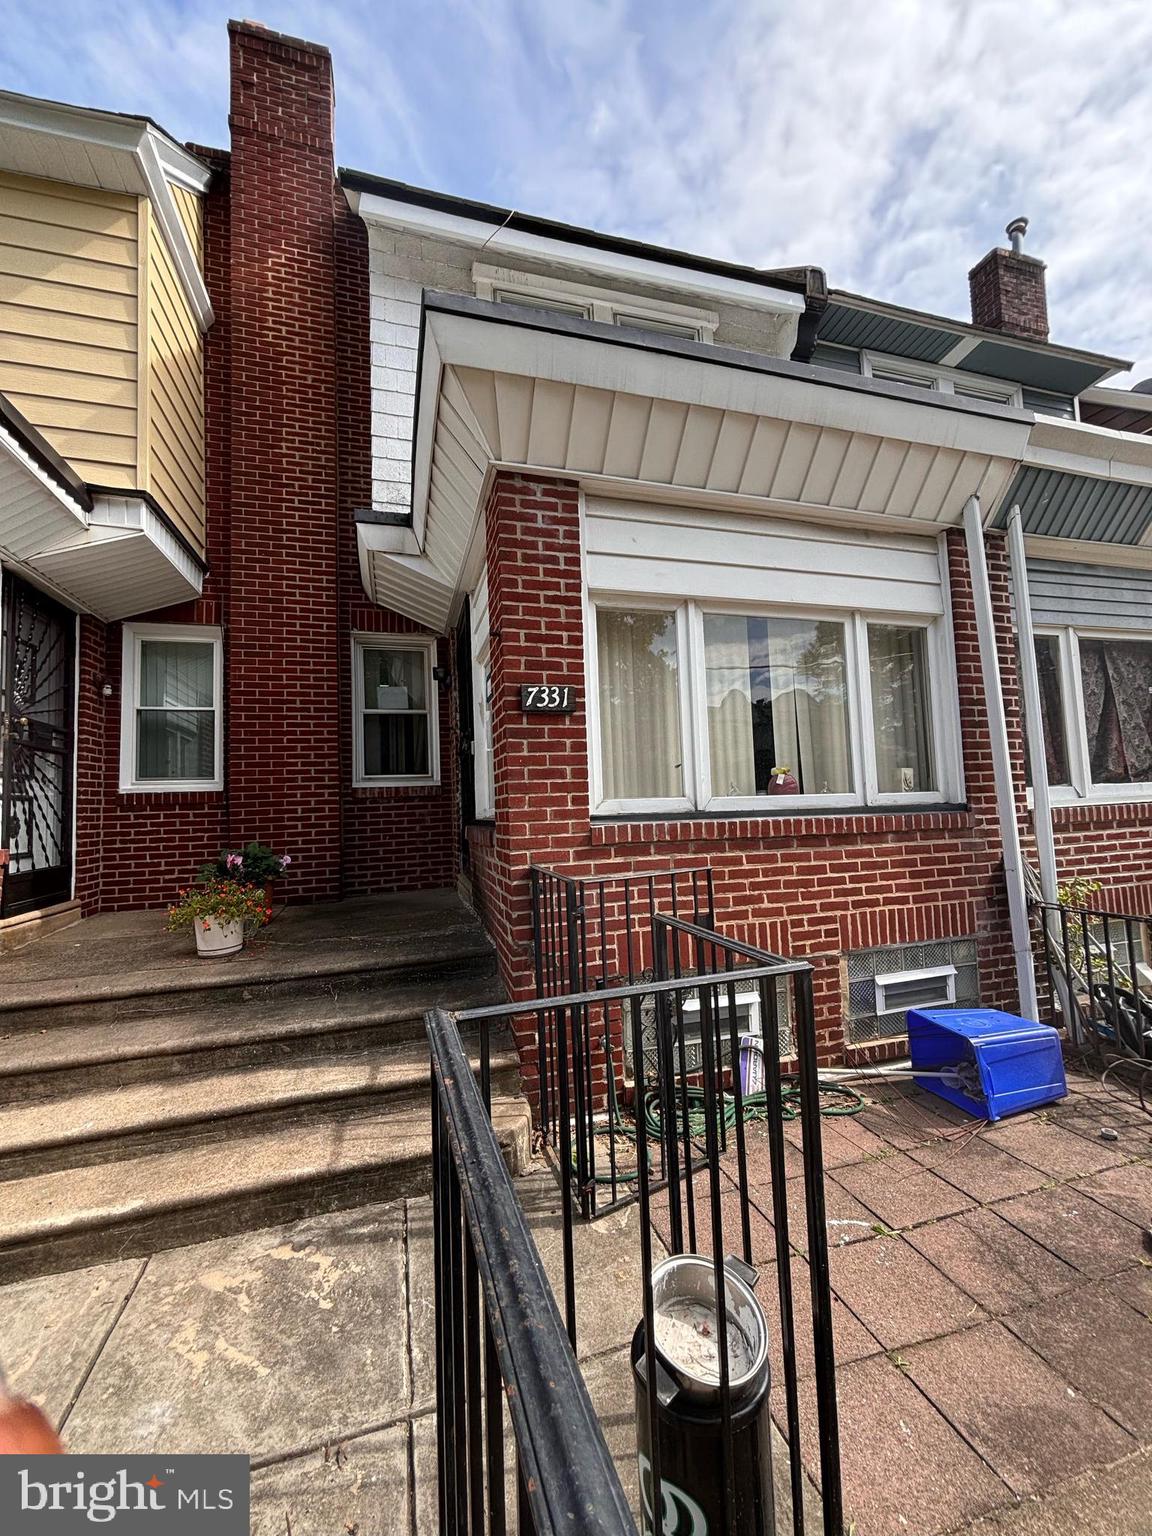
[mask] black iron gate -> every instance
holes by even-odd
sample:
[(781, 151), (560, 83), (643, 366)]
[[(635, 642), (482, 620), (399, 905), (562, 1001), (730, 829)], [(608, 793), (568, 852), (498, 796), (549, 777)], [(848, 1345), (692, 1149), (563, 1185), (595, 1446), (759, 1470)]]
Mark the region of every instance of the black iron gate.
[(0, 916), (12, 915), (71, 898), (73, 870), (72, 809), (74, 738), (75, 615), (33, 587), (5, 572), (2, 591), (3, 627), (0, 660), (0, 843), (10, 854), (0, 893)]

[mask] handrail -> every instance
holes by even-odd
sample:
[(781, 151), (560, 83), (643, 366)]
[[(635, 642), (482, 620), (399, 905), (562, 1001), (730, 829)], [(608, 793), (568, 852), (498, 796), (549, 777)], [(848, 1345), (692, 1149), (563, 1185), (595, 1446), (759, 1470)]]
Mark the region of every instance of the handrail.
[(636, 1536), (635, 1522), (562, 1322), (540, 1256), (521, 1209), (455, 1022), (439, 1007), (424, 1015), (432, 1062), (435, 1099), (459, 1185), (463, 1213), (470, 1232), (522, 1472), (521, 1489), (539, 1536)]
[[(459, 1010), (452, 1017), (466, 1023), (497, 1019), (507, 1019), (584, 1006), (591, 1003), (600, 1004), (648, 996), (652, 994), (682, 991), (687, 987), (706, 987), (713, 983), (728, 985), (736, 978), (748, 981), (764, 978), (811, 973), (811, 963), (804, 961), (775, 960), (772, 964), (743, 967), (736, 971), (709, 972), (680, 978), (647, 979), (611, 988), (597, 988), (583, 992)], [(724, 944), (728, 942), (709, 930), (700, 930), (711, 941)]]

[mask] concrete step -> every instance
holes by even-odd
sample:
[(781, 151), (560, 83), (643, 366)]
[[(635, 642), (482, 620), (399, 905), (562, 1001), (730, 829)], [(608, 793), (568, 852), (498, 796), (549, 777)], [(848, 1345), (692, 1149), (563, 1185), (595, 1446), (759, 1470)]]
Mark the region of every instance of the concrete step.
[(301, 1055), (349, 1053), (425, 1039), (423, 1014), (435, 1005), (451, 1011), (498, 1002), (504, 994), (497, 978), (487, 975), (438, 978), (433, 982), (381, 983), (378, 989), (367, 988), (303, 997), (292, 995), (246, 1000), (239, 1007), (231, 994), (224, 1002), (134, 1019), (63, 1025), (47, 1019), (38, 1027), (10, 1028), (0, 1012), (0, 1104), (21, 1103), (202, 1073), (288, 1062)]
[[(226, 1142), (230, 1154), (238, 1150), (241, 1138), (324, 1119), (391, 1116), (416, 1103), (428, 1103), (429, 1059), (426, 1043), (418, 1040), (386, 1049), (302, 1057), (286, 1063), (137, 1083), (0, 1109), (0, 1183), (56, 1170), (124, 1160), (141, 1154)], [(513, 1046), (495, 1040), (490, 1057), (493, 1091), (512, 1095), (519, 1091), (519, 1059)], [(478, 1041), (466, 1038), (475, 1071), (480, 1069)]]
[(235, 957), (207, 960), (196, 957), (188, 934), (167, 935), (160, 913), (130, 913), (90, 919), (5, 958), (0, 1031), (130, 1021), (195, 1008), (230, 1007), (292, 999), (338, 997), (424, 981), (441, 984), (450, 979), (495, 974), (495, 951), (474, 916), (446, 893), (426, 893), (389, 903), (350, 902), (285, 909)]
[[(0, 1284), (119, 1257), (136, 1256), (320, 1212), (424, 1193), (431, 1185), (431, 1130), (427, 1104), (368, 1117), (283, 1128), (226, 1143), (227, 1156), (219, 1143), (141, 1155), (101, 1165), (68, 1168), (0, 1183)], [(530, 1158), (530, 1115), (520, 1098), (493, 1098), (493, 1121), (511, 1171), (521, 1173)]]

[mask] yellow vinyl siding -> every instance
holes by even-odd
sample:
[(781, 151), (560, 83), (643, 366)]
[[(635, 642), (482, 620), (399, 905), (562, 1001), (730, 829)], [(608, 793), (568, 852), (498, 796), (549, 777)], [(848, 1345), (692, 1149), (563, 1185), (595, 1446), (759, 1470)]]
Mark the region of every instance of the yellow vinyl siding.
[(171, 184), (171, 188), (178, 213), (190, 239), (199, 266), (203, 269), (203, 202), (201, 197), (179, 185)]
[(139, 292), (138, 203), (135, 197), (0, 173), (0, 389), (83, 478), (93, 483), (132, 489), (138, 482), (138, 412)]
[[(147, 274), (147, 329), (144, 383), (140, 401), (146, 416), (145, 486), (199, 551), (204, 549), (204, 449), (203, 338), (156, 222), (150, 209), (145, 251)], [(174, 188), (186, 227), (192, 215), (183, 209), (180, 188)]]

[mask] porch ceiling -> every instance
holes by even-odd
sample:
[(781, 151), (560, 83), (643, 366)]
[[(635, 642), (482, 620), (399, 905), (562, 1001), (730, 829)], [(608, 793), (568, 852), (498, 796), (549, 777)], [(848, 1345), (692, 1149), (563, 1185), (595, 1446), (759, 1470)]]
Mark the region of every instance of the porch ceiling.
[(359, 529), (364, 580), (375, 600), (440, 629), (449, 621), (469, 568), (488, 472), (495, 467), (567, 475), (599, 490), (698, 504), (930, 531), (959, 522), (969, 496), (995, 506), (1010, 482), (1027, 444), (1031, 416), (1006, 408), (944, 395), (925, 397), (896, 386), (784, 361), (455, 296), (427, 295), (410, 528), (362, 523)]

